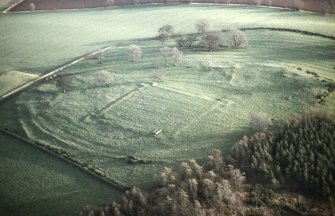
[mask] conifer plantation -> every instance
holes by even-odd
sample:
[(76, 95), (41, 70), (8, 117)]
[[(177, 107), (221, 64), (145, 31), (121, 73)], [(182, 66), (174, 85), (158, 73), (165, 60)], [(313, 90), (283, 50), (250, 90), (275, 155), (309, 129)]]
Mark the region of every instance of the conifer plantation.
[(233, 155), (236, 159), (240, 168), (247, 171), (250, 177), (260, 177), (266, 180), (278, 181), (283, 184), (292, 183), (303, 187), (304, 190), (321, 195), (325, 198), (330, 198), (335, 196), (335, 157), (335, 122), (334, 115), (323, 112), (310, 112), (304, 114), (285, 123), (276, 130), (269, 132), (257, 133), (250, 137), (245, 136), (235, 147)]

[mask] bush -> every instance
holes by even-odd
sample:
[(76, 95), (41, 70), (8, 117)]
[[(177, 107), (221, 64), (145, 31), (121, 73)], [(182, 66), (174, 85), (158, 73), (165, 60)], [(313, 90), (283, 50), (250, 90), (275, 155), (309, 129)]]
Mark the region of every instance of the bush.
[(253, 130), (257, 131), (262, 132), (266, 131), (272, 123), (271, 119), (266, 113), (262, 112), (255, 112), (251, 114), (250, 120), (250, 124)]

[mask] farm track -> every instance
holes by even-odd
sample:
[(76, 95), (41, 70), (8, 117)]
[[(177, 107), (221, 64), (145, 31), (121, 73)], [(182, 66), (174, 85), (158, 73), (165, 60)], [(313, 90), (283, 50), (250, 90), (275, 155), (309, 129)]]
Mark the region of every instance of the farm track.
[(66, 157), (60, 153), (57, 153), (43, 146), (37, 142), (35, 141), (30, 140), (18, 134), (7, 129), (0, 129), (0, 132), (6, 136), (10, 136), (24, 142), (29, 144), (47, 153), (64, 161), (82, 170), (83, 171), (108, 184), (122, 192), (124, 192), (130, 189), (129, 187), (122, 185), (119, 183), (113, 180), (114, 179), (107, 178), (94, 171), (91, 171), (72, 159)]

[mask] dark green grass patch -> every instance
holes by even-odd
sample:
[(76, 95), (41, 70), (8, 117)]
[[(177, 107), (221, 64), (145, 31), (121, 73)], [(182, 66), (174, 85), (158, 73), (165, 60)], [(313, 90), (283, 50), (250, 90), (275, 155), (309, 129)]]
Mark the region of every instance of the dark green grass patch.
[(96, 204), (108, 201), (112, 199), (117, 199), (119, 195), (118, 191), (113, 189), (108, 185), (73, 166), (30, 145), (5, 136), (6, 135), (0, 134), (0, 215), (76, 215), (87, 203)]

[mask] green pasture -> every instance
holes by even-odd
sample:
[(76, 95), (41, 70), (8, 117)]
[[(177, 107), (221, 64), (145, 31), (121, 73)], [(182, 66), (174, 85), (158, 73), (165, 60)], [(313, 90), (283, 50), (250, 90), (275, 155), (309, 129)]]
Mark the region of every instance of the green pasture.
[(8, 71), (10, 72), (0, 73), (0, 95), (2, 95), (34, 79), (38, 77), (38, 76), (34, 74), (30, 74), (17, 71)]
[[(150, 185), (158, 172), (165, 166), (174, 166), (180, 161), (193, 159), (204, 160), (213, 148), (217, 148), (229, 151), (230, 146), (240, 139), (243, 135), (251, 132), (249, 125), (249, 117), (252, 112), (262, 111), (267, 113), (277, 122), (302, 111), (316, 103), (316, 96), (325, 90), (324, 77), (334, 78), (333, 66), (334, 50), (334, 41), (313, 36), (307, 36), (295, 33), (258, 30), (248, 31), (249, 45), (246, 49), (233, 50), (225, 49), (215, 52), (195, 51), (185, 48), (183, 60), (175, 66), (165, 67), (163, 61), (159, 56), (160, 42), (155, 40), (144, 40), (135, 42), (143, 48), (143, 59), (132, 63), (128, 60), (127, 45), (135, 41), (127, 41), (116, 43), (112, 49), (104, 54), (103, 64), (99, 64), (96, 60), (89, 60), (65, 70), (62, 74), (77, 74), (64, 93), (62, 88), (57, 87), (55, 81), (49, 81), (20, 95), (16, 100), (18, 125), (30, 138), (62, 148), (79, 160), (99, 167), (110, 177), (123, 184), (146, 186)], [(108, 70), (115, 79), (108, 86), (98, 86), (96, 73), (101, 70)], [(143, 160), (157, 162), (152, 164), (129, 164), (125, 158), (130, 155)], [(203, 71), (200, 65), (209, 63), (215, 66), (211, 71)], [(319, 73), (322, 78), (316, 78), (306, 72), (307, 70)], [(163, 82), (159, 82), (155, 76), (158, 72), (164, 74)], [(162, 133), (155, 135), (151, 132), (162, 129)], [(175, 45), (171, 42), (165, 45)]]
[(34, 216), (41, 215), (78, 215), (81, 210), (88, 204), (95, 205), (109, 201), (118, 197), (120, 193), (109, 186), (75, 167), (38, 149), (9, 137), (0, 134), (0, 215), (29, 215)]
[(2, 10), (6, 9), (10, 6), (16, 2), (18, 1), (15, 0), (0, 0), (0, 12), (2, 12)]
[(170, 24), (174, 26), (176, 31), (191, 32), (195, 31), (194, 24), (200, 19), (207, 19), (212, 25), (214, 29), (226, 29), (232, 26), (239, 27), (274, 27), (293, 28), (335, 36), (335, 16), (324, 16), (314, 13), (289, 11), (277, 9), (260, 8), (245, 6), (219, 6), (197, 5), (182, 5), (180, 6), (154, 6), (130, 7), (60, 12), (44, 12), (5, 14), (0, 14), (0, 72), (4, 72), (14, 70), (40, 74), (52, 69), (79, 56), (115, 42), (156, 36), (158, 28), (165, 24)]
[[(104, 54), (103, 65), (94, 60), (88, 60), (62, 71), (63, 75), (76, 74), (72, 79), (72, 83), (64, 89), (57, 86), (55, 80), (46, 81), (0, 105), (0, 126), (18, 130), (32, 139), (63, 149), (76, 159), (99, 168), (111, 178), (125, 185), (137, 185), (149, 188), (164, 166), (176, 166), (181, 161), (192, 159), (204, 160), (212, 149), (217, 148), (228, 152), (231, 146), (245, 134), (250, 134), (249, 117), (252, 112), (261, 111), (268, 113), (275, 123), (311, 107), (317, 102), (316, 96), (326, 90), (325, 84), (334, 78), (335, 41), (315, 36), (309, 36), (296, 33), (261, 30), (247, 31), (248, 48), (235, 50), (225, 49), (215, 52), (207, 52), (199, 50), (184, 49), (184, 59), (175, 66), (165, 67), (158, 53), (163, 44), (151, 38), (157, 36), (157, 29), (165, 24), (172, 24), (178, 32), (195, 32), (194, 24), (200, 19), (207, 19), (215, 29), (227, 29), (232, 26), (239, 27), (274, 27), (298, 29), (335, 36), (335, 17), (303, 12), (296, 12), (277, 9), (230, 6), (183, 5), (179, 6), (148, 6), (72, 11), (21, 13), (0, 15), (0, 75), (9, 71), (23, 71), (28, 74), (40, 75), (86, 53), (108, 46), (113, 48)], [(58, 215), (74, 214), (86, 203), (96, 204), (120, 196), (117, 192), (93, 179), (88, 175), (48, 155), (22, 143), (0, 136), (0, 196), (1, 210), (15, 214), (28, 214), (29, 206), (42, 215), (51, 215), (44, 212), (57, 206), (61, 207), (53, 214)], [(143, 49), (143, 59), (133, 63), (128, 61), (127, 44), (138, 44)], [(113, 80), (108, 86), (98, 86), (96, 72), (106, 70), (112, 74)], [(133, 156), (153, 164), (127, 163), (127, 156)], [(0, 78), (0, 90), (6, 85), (15, 85), (12, 81), (6, 82)], [(203, 71), (201, 65), (214, 65), (211, 71)], [(319, 79), (307, 73), (307, 71), (319, 74)], [(162, 82), (157, 81), (157, 74), (163, 74)], [(176, 46), (171, 40), (165, 46)], [(163, 130), (158, 135), (152, 133), (158, 130)]]

